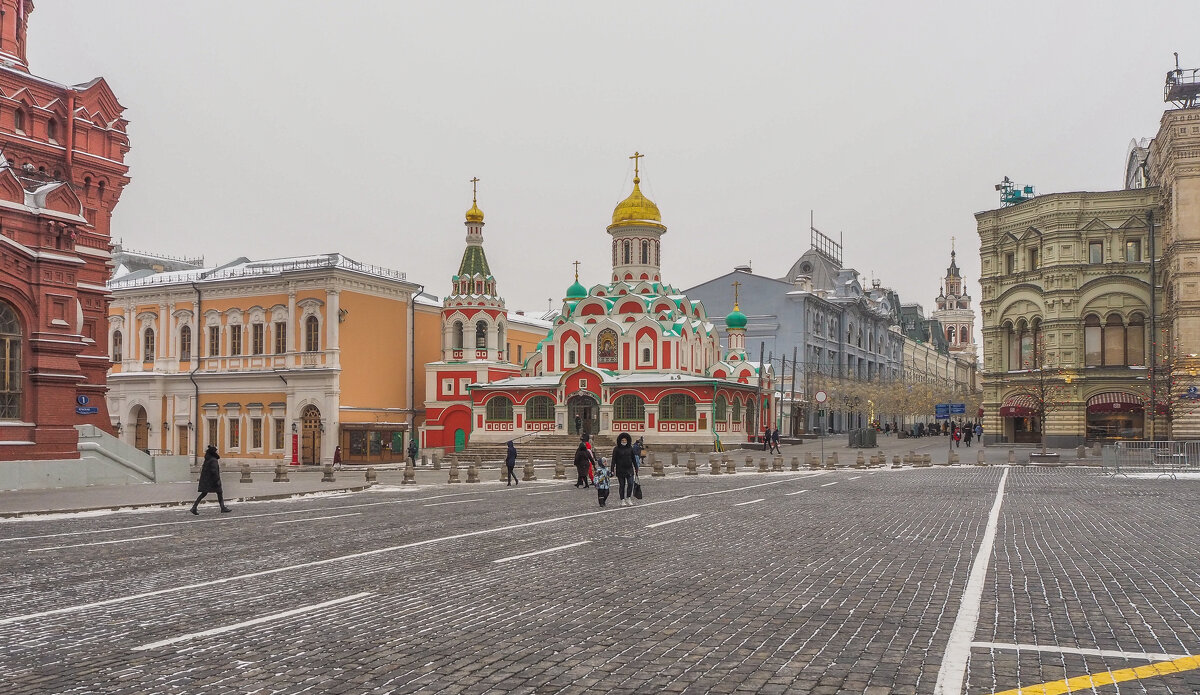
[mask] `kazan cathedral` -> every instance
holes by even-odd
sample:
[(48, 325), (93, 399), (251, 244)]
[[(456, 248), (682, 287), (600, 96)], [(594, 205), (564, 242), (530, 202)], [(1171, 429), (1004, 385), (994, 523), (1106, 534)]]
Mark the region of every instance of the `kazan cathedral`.
[[(660, 274), (660, 242), (667, 229), (656, 205), (641, 193), (636, 154), (632, 193), (615, 207), (607, 233), (611, 236), (612, 282), (585, 287), (577, 278), (567, 290), (559, 315), (551, 317), (549, 334), (523, 362), (520, 374), (478, 381), (470, 386), (469, 445), (493, 444), (531, 435), (589, 433), (606, 441), (623, 432), (645, 437), (648, 444), (667, 449), (689, 445), (710, 448), (718, 441), (729, 443), (751, 439), (764, 423), (773, 423), (772, 399), (774, 376), (770, 368), (749, 360), (745, 346), (746, 317), (736, 305), (725, 318), (730, 341), (723, 351), (716, 330), (699, 301), (692, 302), (681, 291), (662, 282)], [(452, 341), (456, 330), (447, 324), (442, 334)], [(444, 353), (453, 354), (453, 344)]]

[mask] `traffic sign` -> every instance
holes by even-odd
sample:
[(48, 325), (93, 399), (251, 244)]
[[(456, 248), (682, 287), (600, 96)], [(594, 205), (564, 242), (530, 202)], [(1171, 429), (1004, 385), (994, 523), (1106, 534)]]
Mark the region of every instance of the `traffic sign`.
[(950, 416), (950, 404), (941, 403), (935, 405), (935, 419), (941, 420), (946, 419), (948, 420)]
[(828, 399), (828, 394), (822, 390), (818, 390), (815, 395), (815, 399), (817, 403), (825, 403)]
[(950, 414), (955, 415), (965, 415), (965, 403), (949, 403), (950, 409)]

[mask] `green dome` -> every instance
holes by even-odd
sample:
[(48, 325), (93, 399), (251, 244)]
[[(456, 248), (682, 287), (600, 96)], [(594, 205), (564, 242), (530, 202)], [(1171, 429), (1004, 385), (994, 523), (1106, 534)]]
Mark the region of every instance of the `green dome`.
[(568, 289), (566, 295), (566, 299), (570, 300), (586, 298), (589, 295), (587, 289), (576, 280)]
[(734, 311), (728, 314), (725, 318), (725, 323), (728, 329), (745, 329), (747, 322), (747, 317), (739, 309), (735, 307)]

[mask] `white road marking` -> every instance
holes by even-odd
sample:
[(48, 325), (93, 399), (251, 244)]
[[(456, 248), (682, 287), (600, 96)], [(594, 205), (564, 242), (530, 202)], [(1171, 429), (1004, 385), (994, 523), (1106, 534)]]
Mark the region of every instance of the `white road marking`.
[(64, 549), (99, 545), (123, 543), (145, 540), (170, 537), (175, 534), (163, 534), (161, 535), (156, 535), (126, 539), (77, 544), (58, 546), (43, 548), (30, 549), (26, 552), (40, 552)]
[(563, 492), (566, 492), (566, 490), (550, 490), (552, 491), (547, 491), (531, 493), (527, 493), (527, 496), (531, 496), (551, 494), (555, 494)]
[(863, 476), (856, 476), (849, 478), (849, 480), (856, 480), (861, 478)]
[(473, 502), (482, 501), (482, 498), (474, 498), (476, 499), (459, 500), (435, 503), (423, 505), (425, 507), (430, 507), (448, 505), (467, 503)]
[(316, 517), (279, 521), (273, 523), (276, 524), (289, 524), (320, 520), (342, 518), (352, 516), (361, 515), (361, 512), (353, 512), (353, 513)]
[(698, 517), (699, 513), (688, 515), (664, 521), (646, 525), (645, 528), (655, 528), (666, 525)]
[(591, 543), (591, 541), (582, 541), (574, 543), (528, 553), (493, 560), (493, 563), (502, 563), (511, 561), (540, 555)]
[(736, 504), (732, 506), (743, 506), (757, 503), (762, 501), (766, 498), (761, 498), (753, 500)]
[(980, 613), (981, 600), (997, 528), (1009, 468), (1006, 465), (1000, 481), (979, 550), (973, 562), (960, 604), (959, 611), (955, 618), (934, 688), (935, 695), (957, 695), (962, 694), (966, 668)]
[(1048, 653), (1061, 653), (1090, 656), (1132, 659), (1141, 659), (1151, 661), (1170, 661), (1188, 657), (1193, 655), (1183, 654), (1151, 653), (1116, 650), (1063, 647), (1047, 645), (1037, 645), (983, 642), (972, 642), (972, 647), (1000, 650), (1025, 651)]
[(838, 484), (838, 481), (833, 481), (835, 482), (826, 483), (821, 485), (822, 487), (834, 485)]
[(807, 492), (810, 490), (808, 489), (804, 489), (790, 493), (786, 493), (785, 496), (791, 496), (796, 495)]
[[(630, 511), (618, 507), (549, 518), (516, 524), (504, 525), (381, 548), (242, 574), (122, 596), (85, 604), (80, 604), (26, 614), (0, 618), (0, 626), (48, 616), (72, 613), (93, 608), (146, 598), (276, 574), (289, 571), (321, 566), (454, 540), (511, 531), (515, 529), (545, 525), (602, 514), (620, 513)], [(804, 475), (775, 481), (714, 492), (670, 498), (638, 505), (634, 510), (671, 503), (708, 495), (737, 491), (803, 479)]]
[(238, 623), (184, 635), (135, 647), (132, 651), (141, 651), (154, 649), (184, 641), (216, 635), (244, 628), (309, 612), (359, 599), (371, 595), (370, 592), (363, 592), (338, 599), (285, 611)]

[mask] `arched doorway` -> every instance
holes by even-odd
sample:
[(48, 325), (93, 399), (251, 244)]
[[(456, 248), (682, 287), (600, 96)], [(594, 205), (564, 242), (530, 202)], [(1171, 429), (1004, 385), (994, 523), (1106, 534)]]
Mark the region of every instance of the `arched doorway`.
[(573, 432), (580, 433), (586, 432), (593, 435), (597, 433), (599, 428), (599, 403), (591, 393), (582, 393), (570, 397), (567, 402), (567, 408), (568, 426)]
[(460, 428), (454, 431), (454, 452), (460, 452), (464, 450), (466, 445), (466, 432)]
[(319, 465), (321, 456), (321, 415), (319, 410), (316, 406), (308, 405), (301, 412), (301, 464), (308, 465)]
[(134, 447), (143, 451), (148, 451), (149, 447), (148, 444), (149, 426), (147, 413), (144, 407), (137, 405), (132, 412), (132, 418), (134, 425)]

